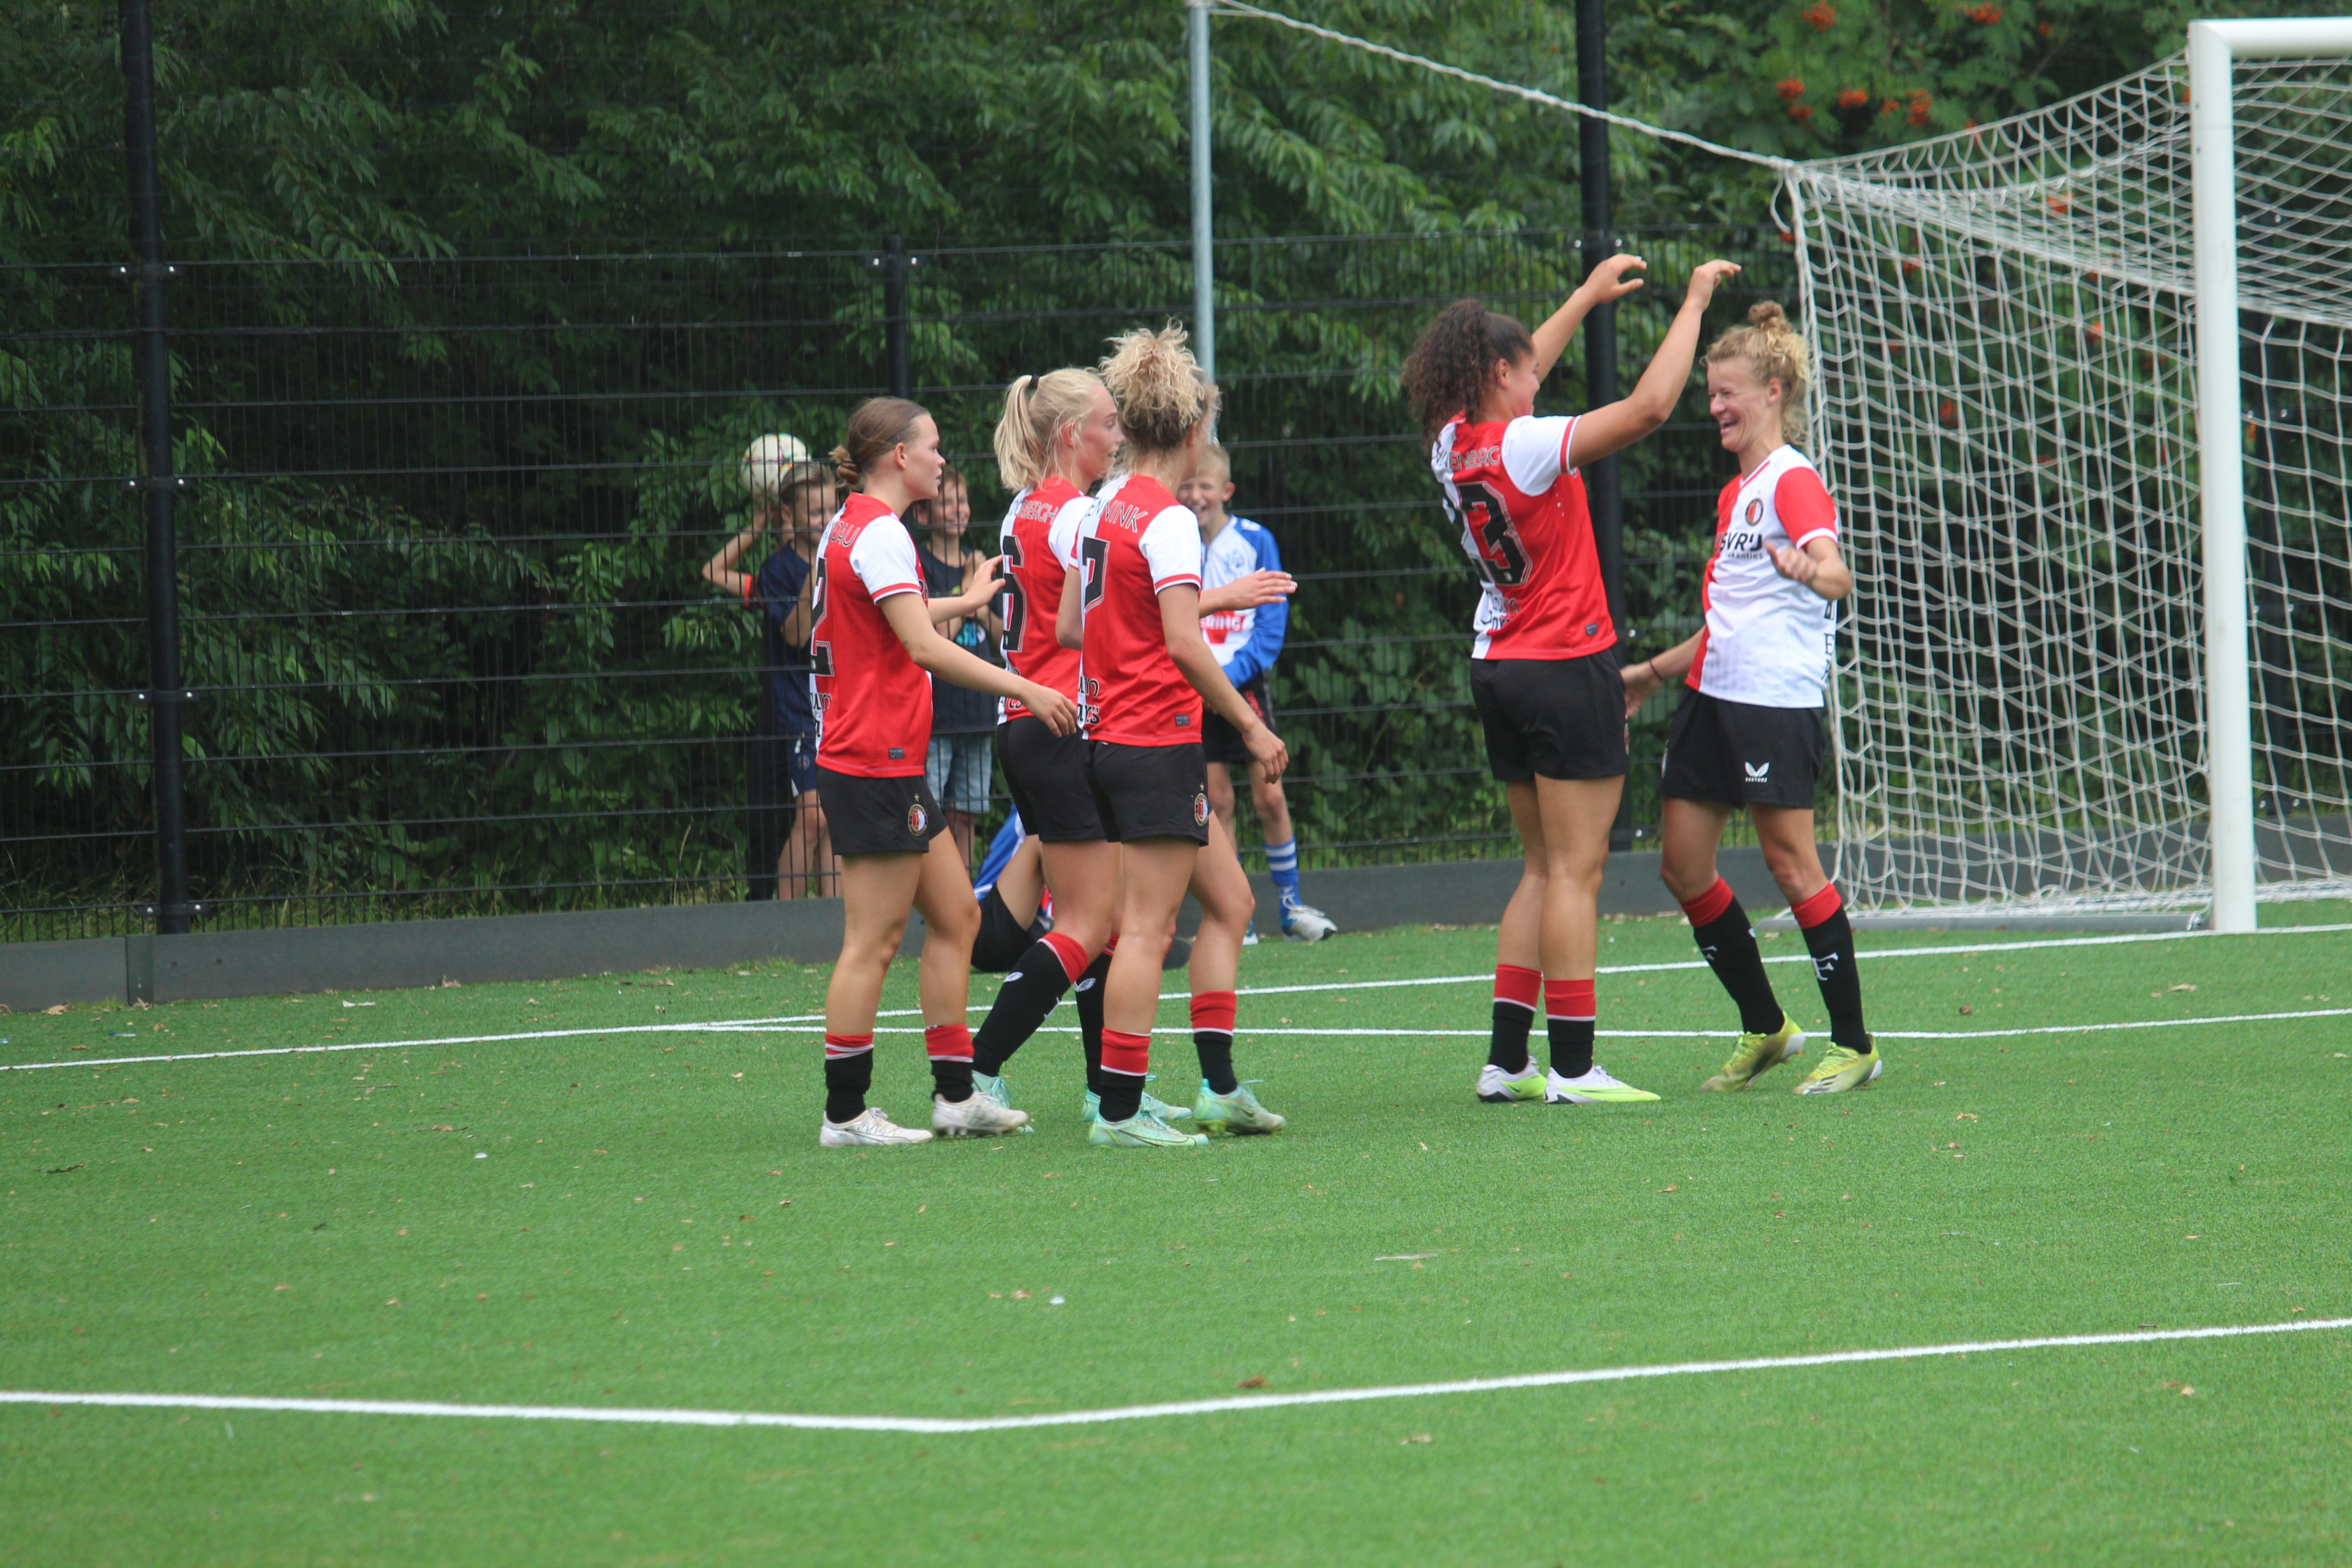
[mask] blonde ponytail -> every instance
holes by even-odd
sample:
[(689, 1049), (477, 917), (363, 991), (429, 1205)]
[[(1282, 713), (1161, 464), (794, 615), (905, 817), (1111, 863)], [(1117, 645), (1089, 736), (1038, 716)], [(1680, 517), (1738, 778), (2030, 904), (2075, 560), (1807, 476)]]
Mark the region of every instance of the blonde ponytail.
[(1054, 445), (1062, 428), (1085, 420), (1101, 380), (1091, 371), (1064, 367), (1039, 377), (1019, 376), (1008, 386), (992, 443), (1000, 481), (1011, 491), (1034, 489), (1052, 473)]

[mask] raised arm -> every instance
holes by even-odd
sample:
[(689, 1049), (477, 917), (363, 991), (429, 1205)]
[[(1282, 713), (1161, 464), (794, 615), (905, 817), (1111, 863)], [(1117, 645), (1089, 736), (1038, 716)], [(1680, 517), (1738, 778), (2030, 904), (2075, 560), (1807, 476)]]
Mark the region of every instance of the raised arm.
[(1696, 353), (1704, 311), (1719, 282), (1742, 270), (1736, 263), (1712, 259), (1694, 270), (1684, 301), (1666, 335), (1632, 394), (1619, 402), (1589, 412), (1578, 421), (1571, 440), (1568, 466), (1579, 468), (1614, 453), (1652, 433), (1671, 416), (1688, 381)]
[(1636, 256), (1620, 255), (1603, 259), (1559, 308), (1530, 334), (1536, 348), (1534, 375), (1540, 382), (1558, 361), (1584, 319), (1598, 306), (1622, 299), (1643, 287), (1643, 279), (1624, 276), (1645, 267), (1646, 263)]
[(749, 602), (754, 575), (736, 570), (738, 563), (765, 529), (767, 507), (763, 504), (755, 504), (751, 524), (735, 534), (700, 568), (701, 578), (739, 601)]

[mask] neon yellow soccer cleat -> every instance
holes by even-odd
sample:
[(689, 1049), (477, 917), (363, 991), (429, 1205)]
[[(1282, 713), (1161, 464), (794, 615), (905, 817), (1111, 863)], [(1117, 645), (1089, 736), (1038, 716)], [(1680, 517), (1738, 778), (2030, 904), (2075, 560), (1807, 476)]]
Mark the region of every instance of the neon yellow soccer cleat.
[(1719, 1073), (1701, 1085), (1704, 1091), (1736, 1091), (1746, 1088), (1769, 1069), (1802, 1055), (1808, 1037), (1784, 1014), (1780, 1026), (1769, 1035), (1742, 1034), (1738, 1047)]
[(1832, 1043), (1827, 1049), (1821, 1063), (1791, 1091), (1800, 1094), (1826, 1094), (1866, 1088), (1880, 1077), (1884, 1064), (1881, 1056), (1874, 1050), (1866, 1055)]

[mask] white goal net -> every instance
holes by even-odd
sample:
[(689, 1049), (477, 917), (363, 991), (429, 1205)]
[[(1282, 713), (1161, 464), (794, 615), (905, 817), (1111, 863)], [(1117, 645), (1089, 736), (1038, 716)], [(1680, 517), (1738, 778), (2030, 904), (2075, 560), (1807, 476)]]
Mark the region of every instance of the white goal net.
[[(1859, 581), (1837, 670), (1840, 882), (1863, 908), (1957, 905), (2067, 911), (2196, 908), (2213, 898), (2213, 780), (2251, 802), (2260, 898), (2352, 896), (2352, 60), (2241, 58), (2235, 67), (2236, 242), (2247, 633), (2242, 677), (2252, 725), (2210, 723), (2208, 683), (2228, 663), (2208, 666), (2190, 112), (2185, 57), (2047, 110), (1881, 153), (1806, 164), (1788, 174), (1807, 291), (1802, 315), (1820, 358), (1813, 447), (1841, 503)], [(2245, 736), (2252, 788), (2214, 768), (2215, 734)]]

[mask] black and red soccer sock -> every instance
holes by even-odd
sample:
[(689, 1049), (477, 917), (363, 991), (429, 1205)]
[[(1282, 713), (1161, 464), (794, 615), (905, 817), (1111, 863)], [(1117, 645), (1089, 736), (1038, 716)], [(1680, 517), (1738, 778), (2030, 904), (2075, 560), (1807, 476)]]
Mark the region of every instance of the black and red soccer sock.
[(974, 1037), (973, 1071), (992, 1077), (1001, 1076), (1004, 1065), (1046, 1020), (1062, 997), (1086, 969), (1088, 958), (1080, 943), (1059, 932), (1050, 932), (1034, 943), (1003, 981), (990, 1011)]
[(1231, 1094), (1239, 1087), (1233, 1065), (1234, 1033), (1237, 1009), (1237, 995), (1233, 990), (1195, 994), (1191, 1000), (1190, 1012), (1193, 1037), (1203, 1079), (1213, 1092), (1222, 1095)]
[(1591, 980), (1545, 980), (1543, 988), (1551, 1070), (1564, 1078), (1580, 1078), (1593, 1067), (1596, 1015), (1595, 983)]
[(1087, 1090), (1098, 1095), (1103, 1092), (1102, 1074), (1104, 1023), (1104, 989), (1118, 939), (1115, 933), (1103, 952), (1087, 965), (1075, 985), (1075, 1001), (1079, 1021)]
[(961, 1023), (926, 1026), (925, 1042), (937, 1095), (942, 1100), (958, 1104), (969, 1099), (973, 1091), (973, 1040), (968, 1026)]
[(1542, 987), (1542, 976), (1538, 970), (1498, 963), (1495, 972), (1489, 1064), (1514, 1077), (1523, 1074), (1531, 1062), (1528, 1041)]
[(866, 1096), (872, 1084), (873, 1035), (869, 1032), (856, 1035), (824, 1035), (825, 1117), (837, 1126), (856, 1119), (866, 1109)]
[(1099, 1115), (1104, 1121), (1125, 1121), (1138, 1114), (1148, 1075), (1150, 1043), (1149, 1033), (1137, 1034), (1106, 1028), (1103, 1032)]
[(1780, 1029), (1785, 1016), (1769, 984), (1749, 920), (1727, 882), (1718, 877), (1710, 889), (1682, 906), (1702, 955), (1738, 1009), (1743, 1033), (1765, 1035)]
[(1809, 899), (1791, 906), (1791, 914), (1802, 931), (1826, 1010), (1830, 1015), (1832, 1037), (1836, 1044), (1867, 1055), (1874, 1047), (1864, 1022), (1853, 932), (1834, 884), (1827, 884)]

